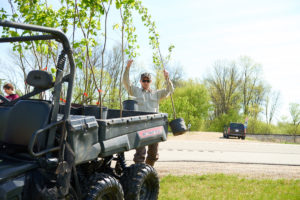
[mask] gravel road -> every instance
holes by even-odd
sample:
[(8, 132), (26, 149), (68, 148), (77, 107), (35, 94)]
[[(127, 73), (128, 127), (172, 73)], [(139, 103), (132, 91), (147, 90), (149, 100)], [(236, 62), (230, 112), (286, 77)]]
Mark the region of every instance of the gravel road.
[(155, 168), (158, 172), (160, 176), (163, 176), (171, 174), (174, 175), (192, 175), (196, 174), (199, 175), (217, 173), (232, 174), (245, 177), (252, 178), (282, 179), (300, 179), (300, 166), (284, 166), (272, 165), (250, 164), (226, 163), (199, 162), (158, 162), (155, 164)]

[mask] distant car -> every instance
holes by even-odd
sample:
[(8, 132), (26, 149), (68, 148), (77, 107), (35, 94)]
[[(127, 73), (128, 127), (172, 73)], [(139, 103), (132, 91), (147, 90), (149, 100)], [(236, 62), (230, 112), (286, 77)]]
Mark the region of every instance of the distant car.
[(240, 138), (244, 140), (246, 136), (246, 129), (244, 125), (245, 124), (239, 123), (230, 123), (229, 126), (225, 126), (224, 128), (223, 135), (224, 138), (229, 138), (230, 136), (234, 137), (238, 137), (240, 140)]

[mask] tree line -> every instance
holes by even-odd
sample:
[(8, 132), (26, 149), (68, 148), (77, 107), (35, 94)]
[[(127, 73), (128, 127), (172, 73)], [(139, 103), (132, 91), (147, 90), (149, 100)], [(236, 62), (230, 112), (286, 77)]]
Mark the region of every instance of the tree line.
[[(0, 19), (57, 28), (63, 31), (70, 40), (77, 69), (77, 75), (74, 100), (78, 103), (95, 103), (101, 106), (107, 103), (111, 107), (116, 107), (116, 99), (115, 94), (118, 94), (119, 108), (121, 105), (121, 100), (124, 96), (124, 91), (121, 84), (121, 75), (123, 72), (125, 61), (129, 58), (135, 58), (138, 52), (137, 36), (135, 32), (136, 27), (133, 21), (133, 13), (137, 13), (140, 17), (140, 20), (148, 31), (148, 37), (150, 45), (155, 49), (158, 43), (159, 34), (155, 32), (155, 23), (152, 19), (147, 8), (142, 5), (142, 1), (136, 0), (102, 0), (98, 1), (82, 0), (62, 0), (55, 2), (57, 5), (52, 5), (46, 0), (37, 1), (27, 0), (8, 0), (7, 2), (10, 8), (0, 8)], [(33, 41), (35, 42), (13, 43), (13, 52), (9, 53), (13, 56), (13, 65), (17, 66), (19, 71), (8, 78), (11, 82), (15, 83), (19, 82), (19, 92), (24, 94), (29, 92), (30, 86), (26, 84), (25, 80), (29, 71), (36, 69), (48, 71), (55, 75), (56, 69), (56, 63), (59, 55), (62, 48), (53, 41)], [(2, 28), (2, 37), (28, 36), (38, 34), (31, 31), (18, 31), (7, 28)], [(108, 50), (107, 38), (111, 29), (119, 34), (121, 38), (115, 38), (118, 42), (118, 47)], [(110, 14), (112, 10), (119, 15), (118, 20), (115, 24), (110, 24), (108, 19), (112, 18)], [(45, 98), (48, 94), (41, 94), (40, 98)], [(64, 101), (64, 92), (61, 96), (61, 100)]]
[[(108, 0), (94, 1), (84, 0), (78, 1), (64, 0), (58, 1), (59, 6), (51, 6), (47, 0), (36, 1), (28, 0), (8, 0), (11, 9), (0, 8), (0, 19), (5, 19), (20, 22), (52, 27), (61, 29), (70, 39), (77, 68), (73, 97), (73, 103), (86, 104), (92, 104), (114, 108), (122, 108), (121, 101), (130, 98), (122, 86), (121, 79), (126, 61), (137, 56), (139, 52), (135, 24), (132, 13), (138, 13), (148, 32), (149, 43), (153, 49), (153, 59), (154, 85), (157, 90), (165, 86), (162, 75), (162, 64), (158, 58), (159, 34), (156, 31), (156, 26), (147, 9), (142, 5), (142, 1), (130, 0)], [(290, 103), (290, 119), (283, 119), (274, 126), (274, 120), (277, 114), (280, 98), (280, 93), (273, 90), (262, 77), (262, 66), (247, 56), (243, 56), (234, 61), (222, 60), (217, 61), (213, 64), (211, 72), (205, 75), (202, 80), (188, 80), (184, 78), (183, 66), (171, 64), (171, 53), (174, 46), (170, 45), (169, 54), (164, 57), (165, 65), (170, 72), (170, 77), (175, 86), (174, 100), (177, 116), (183, 117), (187, 124), (191, 124), (191, 130), (222, 131), (224, 126), (230, 122), (239, 122), (244, 123), (246, 118), (249, 119), (247, 131), (251, 133), (288, 133), (299, 134), (300, 112), (300, 105), (296, 103)], [(17, 69), (15, 73), (7, 73), (7, 68), (1, 72), (0, 87), (6, 82), (11, 82), (18, 87), (17, 91), (20, 95), (28, 93), (32, 89), (25, 81), (29, 71), (36, 69), (48, 71), (54, 75), (56, 71), (55, 65), (62, 48), (52, 41), (33, 41), (35, 42), (15, 43), (10, 54), (14, 63), (8, 66)], [(3, 28), (1, 37), (33, 35), (37, 33), (27, 31), (19, 32), (11, 29)], [(113, 46), (107, 46), (108, 32), (109, 28), (119, 33), (118, 44)], [(170, 120), (173, 116), (170, 99), (166, 99), (160, 103), (160, 111), (168, 113)], [(119, 12), (119, 22), (110, 27), (109, 21), (112, 10)], [(44, 93), (37, 97), (43, 99), (48, 98), (52, 95)], [(138, 84), (139, 77), (131, 77), (133, 84)], [(60, 98), (63, 104), (65, 95), (63, 91)], [(134, 74), (140, 74), (140, 70), (136, 66)]]
[[(247, 56), (240, 56), (236, 61), (218, 60), (212, 65), (211, 72), (203, 76), (203, 81), (195, 80), (181, 80), (176, 89), (174, 96), (176, 108), (178, 112), (177, 116), (182, 116), (186, 121), (186, 123), (191, 124), (191, 130), (219, 131), (223, 131), (224, 125), (228, 125), (231, 122), (248, 123), (247, 130), (248, 133), (257, 133), (300, 134), (299, 126), (300, 122), (300, 103), (290, 103), (289, 111), (290, 115), (289, 118), (278, 119), (278, 114), (280, 103), (280, 92), (274, 91), (271, 87), (263, 78), (262, 66)], [(170, 108), (170, 101), (166, 100), (161, 105), (161, 111), (168, 112), (172, 119), (172, 111)], [(274, 122), (275, 116), (278, 120), (276, 126)]]

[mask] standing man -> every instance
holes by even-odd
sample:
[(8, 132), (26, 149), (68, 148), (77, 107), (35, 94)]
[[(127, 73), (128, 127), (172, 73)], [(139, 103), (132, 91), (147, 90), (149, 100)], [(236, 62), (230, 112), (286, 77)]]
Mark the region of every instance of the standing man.
[[(136, 101), (138, 102), (138, 110), (146, 112), (159, 112), (159, 101), (167, 96), (174, 91), (173, 85), (169, 78), (169, 73), (164, 69), (164, 75), (167, 82), (167, 85), (165, 89), (157, 90), (151, 90), (150, 86), (152, 82), (151, 75), (150, 73), (145, 73), (141, 74), (140, 80), (141, 88), (131, 85), (129, 78), (129, 71), (133, 60), (129, 60), (126, 67), (123, 77), (123, 83), (126, 89), (130, 95), (136, 97)], [(158, 159), (159, 155), (158, 154), (158, 143), (152, 144), (148, 146), (147, 156), (146, 160), (146, 164), (153, 166)], [(136, 149), (136, 152), (134, 156), (134, 163), (145, 163), (146, 147), (141, 147)]]

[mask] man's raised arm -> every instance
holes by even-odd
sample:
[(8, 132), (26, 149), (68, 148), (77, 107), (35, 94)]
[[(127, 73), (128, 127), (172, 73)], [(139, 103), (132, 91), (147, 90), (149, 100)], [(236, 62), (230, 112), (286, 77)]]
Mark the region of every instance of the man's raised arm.
[(133, 95), (132, 87), (129, 79), (129, 73), (131, 65), (133, 61), (134, 60), (129, 60), (127, 63), (127, 65), (125, 71), (123, 75), (123, 79), (122, 81), (126, 90), (128, 91), (129, 95)]
[(169, 80), (169, 75), (168, 71), (164, 70), (164, 74), (166, 81), (166, 88), (158, 91), (158, 96), (159, 100), (160, 100), (167, 97), (170, 94), (174, 92), (174, 88), (172, 83), (170, 79)]

